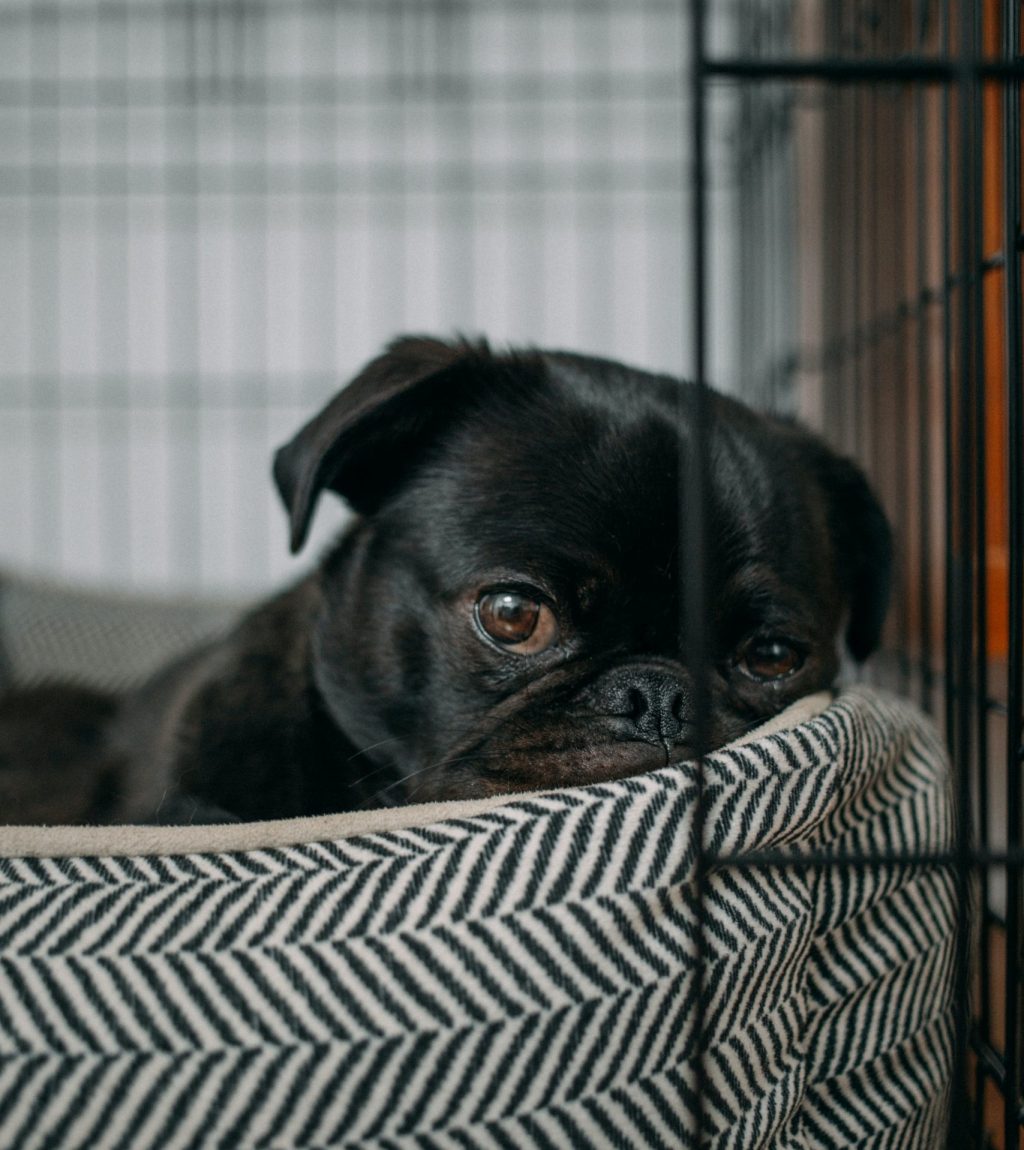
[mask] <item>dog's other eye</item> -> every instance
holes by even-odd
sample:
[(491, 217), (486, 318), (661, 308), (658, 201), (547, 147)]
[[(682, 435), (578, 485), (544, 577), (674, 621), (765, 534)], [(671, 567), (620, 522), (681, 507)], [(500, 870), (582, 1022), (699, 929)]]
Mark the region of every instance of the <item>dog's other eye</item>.
[(801, 667), (804, 661), (804, 654), (782, 639), (758, 637), (751, 640), (742, 648), (737, 665), (745, 674), (754, 679), (763, 681), (783, 678), (793, 673)]
[(485, 592), (476, 603), (476, 617), (480, 628), (493, 640), (510, 651), (520, 654), (536, 654), (549, 648), (557, 638), (558, 629), (554, 614), (546, 604), (521, 592), (507, 589)]

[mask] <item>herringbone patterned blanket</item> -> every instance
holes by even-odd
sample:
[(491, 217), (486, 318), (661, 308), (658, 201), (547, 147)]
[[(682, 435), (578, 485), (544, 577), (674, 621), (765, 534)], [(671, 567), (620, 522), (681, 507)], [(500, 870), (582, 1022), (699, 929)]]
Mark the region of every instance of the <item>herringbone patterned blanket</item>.
[[(803, 1147), (932, 1147), (944, 1129), (952, 1048), (951, 972), (956, 912), (952, 874), (938, 865), (850, 865), (849, 858), (946, 850), (952, 834), (944, 752), (932, 727), (908, 705), (857, 687), (808, 722), (705, 759), (703, 818), (698, 818), (698, 772), (692, 763), (611, 784), (520, 799), (468, 817), (300, 845), (230, 852), (8, 858), (0, 860), (0, 1146), (13, 1148), (358, 1147)], [(705, 848), (720, 860), (700, 872), (696, 837), (702, 828)]]

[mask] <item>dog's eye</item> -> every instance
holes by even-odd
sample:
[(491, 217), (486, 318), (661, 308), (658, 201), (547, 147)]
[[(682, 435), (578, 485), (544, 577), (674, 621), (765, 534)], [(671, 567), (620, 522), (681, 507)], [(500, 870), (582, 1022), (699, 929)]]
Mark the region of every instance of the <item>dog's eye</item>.
[(741, 670), (750, 677), (759, 680), (771, 680), (783, 678), (793, 673), (801, 667), (804, 661), (804, 655), (791, 645), (783, 640), (772, 638), (754, 638), (745, 645), (740, 654), (738, 665)]
[(546, 604), (524, 593), (513, 590), (496, 590), (484, 593), (476, 603), (476, 617), (480, 628), (493, 640), (510, 651), (521, 654), (536, 654), (552, 646), (557, 637), (557, 625), (553, 612)]

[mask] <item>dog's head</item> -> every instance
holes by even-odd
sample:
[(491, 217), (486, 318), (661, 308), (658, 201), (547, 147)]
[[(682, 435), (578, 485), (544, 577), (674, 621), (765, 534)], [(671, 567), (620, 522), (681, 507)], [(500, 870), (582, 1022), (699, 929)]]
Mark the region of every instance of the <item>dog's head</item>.
[(314, 638), (316, 681), (334, 721), (371, 760), (399, 772), (407, 799), (463, 797), (604, 780), (661, 766), (696, 751), (698, 675), (709, 709), (699, 725), (706, 750), (721, 745), (803, 696), (831, 684), (838, 670), (840, 637), (857, 660), (868, 656), (878, 641), (888, 598), (891, 541), (885, 517), (857, 468), (796, 427), (756, 415), (733, 400), (711, 393), (706, 414), (704, 667), (693, 667), (683, 599), (697, 557), (684, 553), (688, 463), (694, 450), (694, 388), (606, 361), (562, 353), (492, 354), (486, 347), (407, 337), (374, 361), (275, 456), (275, 478), (290, 515), (292, 549), (301, 548), (320, 493), (331, 488), (361, 516), (322, 567), (324, 607)]

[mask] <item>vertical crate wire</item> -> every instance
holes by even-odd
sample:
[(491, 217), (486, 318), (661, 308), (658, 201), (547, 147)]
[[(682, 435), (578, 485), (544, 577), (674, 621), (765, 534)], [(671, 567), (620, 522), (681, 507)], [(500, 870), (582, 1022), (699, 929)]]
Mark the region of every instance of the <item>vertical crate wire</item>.
[[(1007, 929), (1003, 976), (1006, 989), (1003, 1020), (1006, 1111), (1004, 1125), (1004, 1145), (1008, 1147), (1019, 1139), (1024, 1095), (1024, 1069), (1021, 962), (1024, 945), (1024, 893), (1021, 870), (1024, 860), (1024, 790), (1021, 777), (1024, 770), (1024, 352), (1021, 315), (1021, 261), (1024, 252), (1024, 223), (1021, 210), (1021, 79), (1009, 77), (1003, 92), (1005, 192), (1003, 230), (1006, 381), (1007, 389), (1008, 494), (1008, 563), (1007, 730), (1005, 767), (1008, 781), (1006, 847), (1010, 859), (1006, 867)], [(1002, 58), (1009, 64), (1019, 60), (1021, 52), (1021, 5), (1012, 1), (1004, 6), (1002, 33)]]

